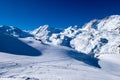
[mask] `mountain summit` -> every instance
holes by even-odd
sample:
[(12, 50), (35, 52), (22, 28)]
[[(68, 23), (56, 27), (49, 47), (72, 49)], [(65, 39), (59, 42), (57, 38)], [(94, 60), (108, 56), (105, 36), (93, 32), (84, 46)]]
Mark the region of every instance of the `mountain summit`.
[(10, 35), (15, 37), (22, 38), (28, 37), (31, 36), (29, 37), (33, 36), (27, 32), (24, 31), (19, 29), (19, 28), (11, 26), (1, 25), (0, 28), (0, 33), (2, 33)]

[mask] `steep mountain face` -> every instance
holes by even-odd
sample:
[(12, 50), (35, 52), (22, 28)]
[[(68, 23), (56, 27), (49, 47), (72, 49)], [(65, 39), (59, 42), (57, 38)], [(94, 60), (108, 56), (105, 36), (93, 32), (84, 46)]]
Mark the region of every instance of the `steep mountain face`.
[(79, 27), (77, 26), (71, 26), (69, 27), (62, 32), (60, 33), (68, 37), (74, 38), (74, 37), (80, 33), (81, 33), (81, 31)]
[(12, 36), (21, 38), (28, 37), (32, 37), (32, 35), (27, 32), (23, 31), (18, 28), (12, 26), (8, 26), (2, 25), (0, 27), (0, 33), (2, 33), (7, 34)]
[(56, 45), (60, 45), (64, 46), (71, 47), (70, 45), (70, 41), (80, 32), (79, 29), (79, 27), (75, 26), (73, 27), (71, 26), (66, 29), (65, 30), (52, 28), (47, 25), (43, 25), (45, 26), (40, 26), (40, 27), (31, 32), (31, 34), (33, 34), (36, 40), (42, 41), (43, 43)]
[(76, 37), (77, 34), (81, 33), (81, 32), (78, 26), (72, 26), (74, 27), (71, 26), (69, 27), (66, 29), (65, 29), (61, 32), (57, 34), (53, 33), (55, 34), (52, 34), (52, 35), (49, 39), (50, 42), (51, 40), (52, 44), (56, 45), (60, 45), (64, 46), (71, 47), (70, 42), (74, 37)]
[(88, 30), (92, 28), (93, 29), (101, 31), (112, 31), (116, 32), (114, 31), (119, 32), (119, 30), (118, 30), (120, 27), (120, 15), (113, 15), (111, 16), (110, 16), (100, 20), (96, 20), (96, 19), (91, 21), (85, 25), (84, 24), (83, 29)]
[(44, 42), (51, 42), (49, 41), (50, 35), (51, 37), (54, 32), (56, 34), (61, 32), (61, 30), (59, 29), (52, 28), (47, 25), (43, 25), (45, 26), (40, 26), (40, 27), (32, 31), (31, 34), (33, 34), (35, 38), (35, 39), (40, 40)]
[(71, 42), (71, 46), (77, 50), (88, 54), (99, 53), (120, 53), (119, 51), (119, 47), (118, 47), (120, 44), (120, 33), (119, 35), (120, 29), (120, 16), (118, 15), (115, 15), (108, 17), (101, 20), (93, 20), (88, 23), (87, 24), (83, 26), (82, 31), (83, 29), (83, 32), (77, 35), (76, 38), (74, 38)]
[(106, 31), (118, 31), (118, 30), (120, 27), (120, 15), (115, 15), (105, 18), (102, 20), (100, 22), (97, 26), (98, 26), (98, 30), (103, 31), (103, 30)]
[(55, 45), (60, 45), (74, 48), (76, 50), (87, 54), (102, 53), (120, 53), (119, 51), (120, 39), (120, 16), (118, 15), (114, 15), (107, 17), (103, 19), (99, 20), (96, 19), (91, 21), (86, 24), (81, 28), (80, 28), (77, 26), (71, 26), (66, 29), (62, 30), (61, 31), (57, 29), (57, 30), (53, 28), (49, 28), (47, 25), (43, 26), (40, 27), (32, 32), (33, 35), (34, 33), (35, 38), (42, 40), (43, 42)]

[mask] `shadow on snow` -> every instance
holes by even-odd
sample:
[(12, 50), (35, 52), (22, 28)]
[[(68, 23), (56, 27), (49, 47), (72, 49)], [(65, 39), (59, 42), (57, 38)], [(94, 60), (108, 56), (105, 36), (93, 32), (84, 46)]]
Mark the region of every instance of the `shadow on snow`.
[(41, 55), (40, 51), (39, 51), (32, 47), (19, 40), (16, 38), (9, 36), (10, 35), (0, 33), (0, 52), (4, 52), (12, 54), (20, 55), (33, 56), (37, 56)]
[(82, 53), (75, 51), (69, 51), (68, 54), (69, 56), (75, 59), (83, 62), (91, 66), (98, 67), (96, 68), (101, 68), (99, 64), (98, 63), (99, 59), (96, 58), (92, 56), (88, 55), (84, 53)]

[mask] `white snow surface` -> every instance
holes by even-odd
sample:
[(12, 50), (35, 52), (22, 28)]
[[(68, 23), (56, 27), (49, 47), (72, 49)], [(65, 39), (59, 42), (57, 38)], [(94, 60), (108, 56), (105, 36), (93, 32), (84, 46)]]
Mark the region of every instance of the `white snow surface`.
[[(95, 60), (97, 60), (93, 58), (95, 57), (89, 57), (86, 55), (82, 55), (82, 53), (78, 53), (78, 54), (80, 55), (74, 55), (76, 56), (72, 57), (69, 55), (71, 51), (73, 54), (77, 54), (77, 53), (77, 52), (72, 49), (66, 47), (56, 46), (41, 44), (40, 41), (37, 41), (30, 37), (26, 38), (19, 38), (19, 40), (20, 40), (26, 44), (38, 50), (42, 54), (38, 56), (32, 56), (18, 55), (10, 53), (0, 52), (0, 80), (102, 80), (119, 80), (120, 78), (120, 62), (119, 64), (120, 59), (120, 55), (118, 54), (112, 54), (100, 55), (99, 58), (98, 64), (99, 64), (101, 68), (87, 64), (83, 61), (91, 62), (92, 60), (91, 59)], [(80, 60), (75, 58), (75, 57), (79, 57), (80, 59)], [(87, 57), (88, 57), (88, 58), (84, 58)], [(32, 52), (31, 53), (32, 55)]]

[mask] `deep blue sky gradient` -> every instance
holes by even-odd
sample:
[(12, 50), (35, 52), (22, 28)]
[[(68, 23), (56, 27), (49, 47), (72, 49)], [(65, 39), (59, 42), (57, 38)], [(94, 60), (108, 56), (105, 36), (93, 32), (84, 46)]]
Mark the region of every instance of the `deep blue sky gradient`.
[(88, 22), (89, 21), (96, 18), (99, 19), (104, 18), (104, 17), (116, 14), (120, 15), (120, 0), (0, 0), (0, 25), (8, 25), (8, 26), (12, 25), (19, 28), (24, 29), (31, 30), (36, 28), (40, 26), (40, 25), (44, 25), (47, 24), (51, 26), (52, 27), (65, 28), (71, 25), (73, 26), (76, 25), (81, 26)]

